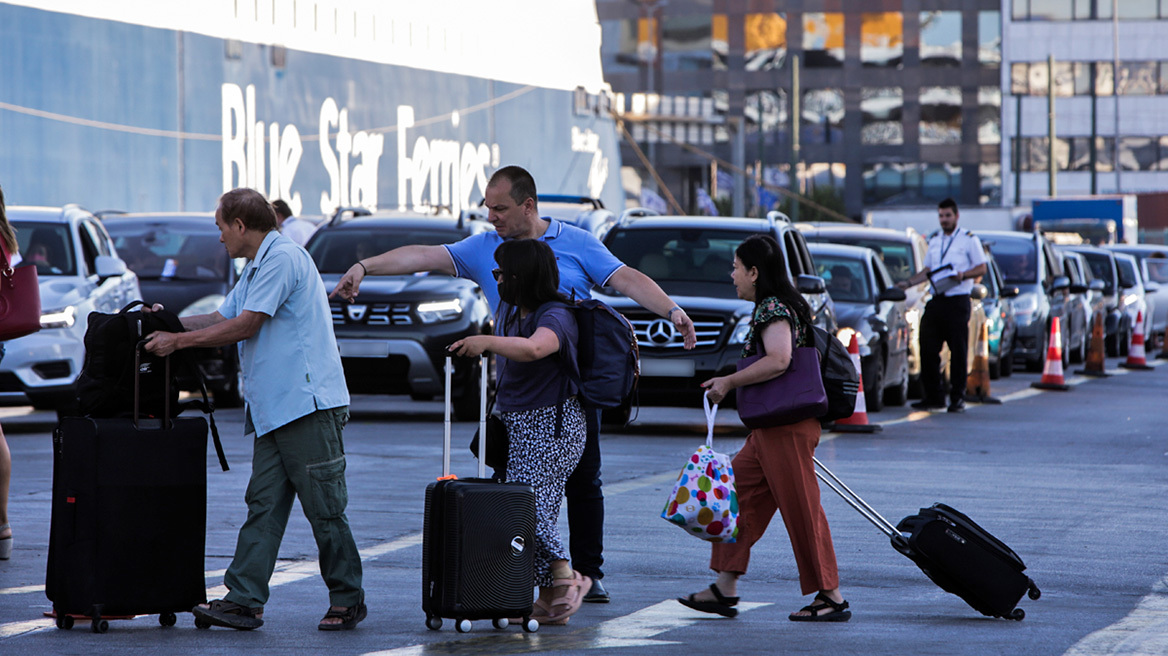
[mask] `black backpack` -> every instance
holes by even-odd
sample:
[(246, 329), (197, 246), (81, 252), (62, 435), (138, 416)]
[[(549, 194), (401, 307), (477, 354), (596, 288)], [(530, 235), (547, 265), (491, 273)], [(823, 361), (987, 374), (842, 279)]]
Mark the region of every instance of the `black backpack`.
[(859, 389), (859, 375), (848, 351), (838, 339), (818, 326), (811, 326), (813, 335), (815, 348), (819, 351), (822, 379), (828, 402), (828, 411), (820, 418), (823, 423), (849, 417), (855, 412), (856, 399)]
[[(77, 379), (77, 398), (80, 414), (93, 418), (129, 417), (133, 415), (135, 389), (134, 368), (137, 345), (155, 331), (185, 332), (181, 320), (170, 310), (147, 312), (129, 310), (144, 303), (135, 300), (115, 314), (90, 312), (84, 340), (86, 352), (83, 368)], [(169, 419), (176, 417), (185, 409), (194, 407), (207, 414), (217, 454), (224, 472), (228, 469), (213, 415), (214, 405), (209, 401), (202, 375), (192, 354), (187, 351), (176, 352), (172, 358), (169, 385), (167, 379), (166, 358), (153, 355), (143, 348), (138, 355), (139, 414), (144, 417), (161, 418), (169, 406)], [(177, 381), (180, 371), (197, 378), (202, 392), (202, 401), (178, 402), (179, 388)]]

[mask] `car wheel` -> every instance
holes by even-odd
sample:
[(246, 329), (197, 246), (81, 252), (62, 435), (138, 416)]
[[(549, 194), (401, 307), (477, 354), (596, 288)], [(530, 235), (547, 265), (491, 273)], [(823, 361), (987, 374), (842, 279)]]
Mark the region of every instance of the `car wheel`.
[(1118, 333), (1114, 333), (1105, 337), (1105, 351), (1107, 357), (1117, 357), (1119, 354), (1119, 337)]
[(988, 372), (991, 380), (997, 380), (1001, 378), (1002, 364), (1002, 357), (1000, 354), (997, 359), (989, 362), (988, 365)]
[(877, 354), (870, 374), (865, 381), (865, 400), (867, 412), (877, 412), (882, 410), (884, 406), (883, 400), (884, 392), (885, 368), (884, 359), (882, 354)]
[(1014, 355), (1017, 337), (1015, 333), (1009, 340), (1009, 350), (1003, 352), (999, 359), (999, 371), (1001, 377), (1009, 377), (1013, 374), (1014, 360)]
[(1071, 362), (1076, 363), (1081, 363), (1085, 361), (1087, 349), (1087, 341), (1088, 341), (1085, 330), (1079, 346), (1071, 355)]
[(904, 406), (908, 399), (910, 378), (906, 370), (903, 374), (902, 382), (898, 385), (894, 387), (886, 388), (884, 395), (884, 401), (886, 405), (897, 406)]

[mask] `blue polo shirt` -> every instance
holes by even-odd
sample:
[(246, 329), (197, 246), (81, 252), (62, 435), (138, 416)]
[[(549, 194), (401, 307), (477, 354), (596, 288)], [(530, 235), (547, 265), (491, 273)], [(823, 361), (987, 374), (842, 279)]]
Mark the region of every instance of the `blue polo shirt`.
[[(590, 298), (590, 291), (593, 285), (603, 285), (623, 265), (592, 233), (554, 219), (547, 219), (551, 222), (541, 239), (548, 244), (556, 255), (560, 279), (559, 291), (569, 298), (582, 299)], [(497, 314), (500, 301), (496, 282), (491, 272), (497, 266), (493, 254), (503, 240), (496, 231), (487, 231), (444, 246), (453, 260), (456, 276), (472, 280), (480, 285), (487, 297), (493, 312)]]
[(255, 335), (238, 344), (247, 408), (258, 437), (318, 410), (349, 405), (349, 396), (334, 333), (326, 289), (311, 258), (304, 249), (289, 238), (273, 230), (266, 235), (254, 259), (247, 264), (237, 283), (222, 303), (219, 313), (229, 320), (247, 310), (269, 316)]

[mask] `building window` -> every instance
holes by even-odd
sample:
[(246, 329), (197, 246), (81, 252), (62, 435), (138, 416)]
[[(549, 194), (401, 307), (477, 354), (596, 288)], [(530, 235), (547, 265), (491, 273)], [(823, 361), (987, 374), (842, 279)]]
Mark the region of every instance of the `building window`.
[(1032, 20), (1061, 21), (1071, 20), (1074, 16), (1075, 2), (1072, 0), (1030, 0), (1029, 3), (1030, 14), (1028, 18)]
[(978, 144), (1001, 144), (1001, 90), (997, 87), (987, 87), (979, 87), (978, 94)]
[(1159, 140), (1151, 137), (1120, 137), (1118, 144), (1118, 159), (1120, 171), (1145, 171), (1156, 170), (1159, 160)]
[(1115, 83), (1116, 93), (1120, 95), (1155, 95), (1158, 90), (1158, 69), (1157, 62), (1120, 62)]
[[(1091, 171), (1091, 141), (1089, 137), (1073, 137), (1071, 138), (1055, 138), (1055, 159), (1058, 170)], [(1020, 140), (1020, 170), (1031, 172), (1048, 172), (1049, 150), (1047, 137), (1027, 137)], [(1095, 142), (1095, 170), (1099, 172), (1109, 172), (1113, 170), (1113, 152), (1114, 142), (1112, 138), (1096, 137)]]
[(803, 36), (804, 66), (809, 68), (826, 67), (842, 67), (845, 59), (844, 38), (844, 14), (836, 12), (825, 13), (811, 12), (803, 14)]
[(884, 12), (880, 13), (865, 13), (861, 15), (861, 40), (860, 57), (862, 64), (867, 67), (882, 67), (901, 68), (903, 64), (903, 14), (899, 12)]
[(978, 16), (978, 62), (985, 67), (1000, 67), (1002, 58), (1001, 49), (1002, 44), (1001, 31), (1001, 14), (997, 11), (979, 11)]
[(666, 16), (662, 21), (663, 69), (670, 71), (684, 71), (710, 69), (713, 65), (712, 36), (712, 22), (708, 15), (690, 15), (688, 16)]
[(897, 163), (876, 163), (865, 165), (862, 176), (864, 181), (864, 203), (875, 204), (899, 197), (913, 200), (924, 199), (939, 201), (948, 197), (960, 197), (961, 189), (961, 167), (945, 164)]
[(744, 102), (744, 114), (747, 120), (747, 133), (757, 132), (760, 126), (765, 133), (774, 132), (785, 127), (788, 122), (788, 111), (787, 94), (784, 89), (776, 90), (763, 90), (747, 93)]
[(960, 66), (962, 57), (962, 17), (960, 11), (921, 11), (920, 16), (920, 58), (923, 66), (947, 66), (956, 67)]
[(1163, 171), (1168, 171), (1168, 136), (1161, 136), (1159, 139), (1159, 159), (1157, 163), (1156, 170)]
[(981, 163), (979, 167), (979, 205), (1001, 205), (1002, 199), (1002, 168), (1000, 164), (994, 163)]
[(869, 145), (896, 145), (903, 144), (903, 90), (899, 87), (886, 87), (882, 88), (862, 88), (860, 108), (862, 115), (861, 144)]
[(804, 92), (801, 109), (802, 140), (806, 143), (824, 144), (841, 142), (843, 137), (844, 99), (842, 89), (812, 89)]
[[(1099, 96), (1107, 96), (1112, 95), (1114, 88), (1111, 62), (1055, 62), (1055, 96), (1091, 96), (1092, 69), (1094, 70), (1095, 94)], [(1011, 94), (1017, 95), (1047, 96), (1047, 62), (1011, 63)], [(1155, 69), (1153, 61), (1144, 71), (1130, 73), (1143, 81), (1134, 89), (1155, 89)]]
[(962, 119), (961, 112), (961, 87), (923, 87), (920, 94), (920, 141), (921, 145), (946, 144), (961, 144)]
[(745, 15), (745, 71), (771, 70), (782, 67), (787, 55), (787, 21), (785, 13), (753, 13)]
[[(1119, 0), (1118, 5), (1118, 20), (1146, 20), (1159, 18), (1168, 14), (1168, 7), (1157, 7), (1158, 0)], [(1097, 4), (1096, 8), (1099, 19), (1112, 19), (1112, 0), (1096, 0)]]

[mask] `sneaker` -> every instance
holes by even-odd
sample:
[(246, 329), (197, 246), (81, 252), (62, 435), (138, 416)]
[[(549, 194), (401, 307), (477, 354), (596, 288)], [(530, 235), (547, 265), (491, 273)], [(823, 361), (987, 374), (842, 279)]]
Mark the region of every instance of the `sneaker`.
[(583, 597), (583, 602), (596, 603), (610, 603), (610, 596), (599, 578), (593, 578), (590, 589)]

